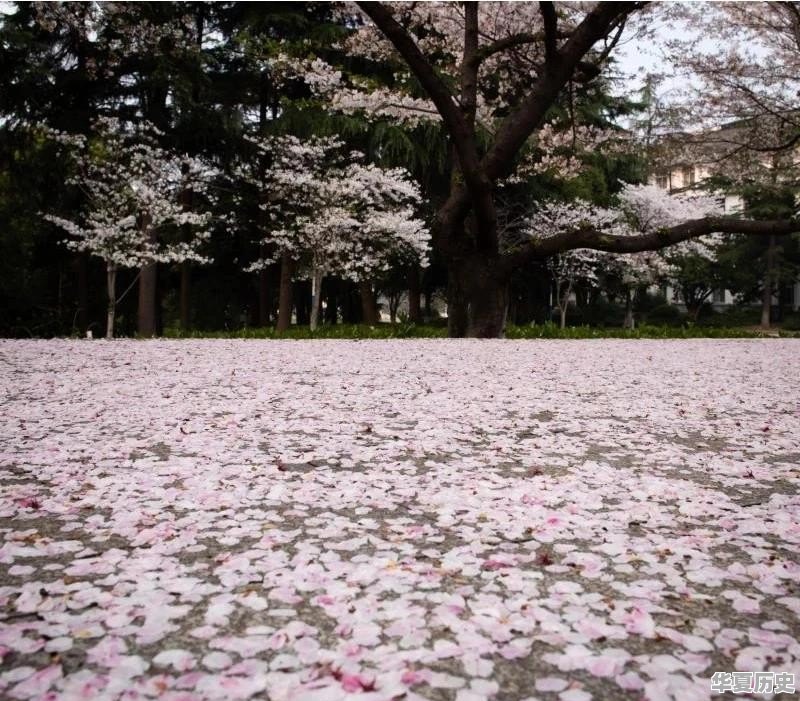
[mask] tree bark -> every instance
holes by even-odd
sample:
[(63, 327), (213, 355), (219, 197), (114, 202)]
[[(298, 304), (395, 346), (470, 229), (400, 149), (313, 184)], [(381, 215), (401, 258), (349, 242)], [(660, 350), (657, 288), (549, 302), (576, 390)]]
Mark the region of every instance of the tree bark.
[(771, 323), (771, 313), (773, 286), (775, 253), (776, 239), (775, 235), (770, 235), (766, 258), (766, 270), (763, 285), (760, 327), (765, 330), (770, 329)]
[(490, 269), (476, 280), (471, 290), (471, 297), (469, 307), (467, 336), (474, 338), (500, 338), (504, 337), (507, 318), (508, 302), (509, 298), (507, 282), (499, 280)]
[(361, 280), (359, 283), (359, 289), (362, 309), (363, 323), (373, 326), (379, 323), (379, 316), (375, 299), (371, 283), (367, 280)]
[[(137, 332), (140, 337), (154, 337), (156, 333), (157, 275), (158, 277), (157, 263), (152, 261), (143, 265), (140, 271), (137, 323)], [(156, 238), (155, 233), (150, 227), (150, 219), (149, 215), (143, 215), (141, 226), (146, 232), (145, 236), (151, 243), (155, 243)]]
[(291, 321), (292, 301), (292, 280), (291, 280), (293, 264), (291, 258), (287, 253), (283, 253), (281, 257), (281, 264), (279, 290), (279, 301), (278, 316), (276, 330), (280, 332), (286, 331), (289, 327)]
[(408, 315), (410, 323), (419, 324), (422, 322), (420, 289), (420, 270), (418, 264), (413, 264), (409, 270), (408, 283), (409, 287), (408, 292)]
[(107, 295), (108, 299), (107, 306), (107, 318), (105, 339), (114, 339), (115, 307), (116, 309), (116, 268), (115, 263), (107, 262)]
[(310, 328), (313, 332), (318, 328), (321, 309), (321, 303), (322, 299), (321, 294), (322, 290), (323, 272), (321, 268), (314, 267), (312, 275), (312, 297), (310, 319)]

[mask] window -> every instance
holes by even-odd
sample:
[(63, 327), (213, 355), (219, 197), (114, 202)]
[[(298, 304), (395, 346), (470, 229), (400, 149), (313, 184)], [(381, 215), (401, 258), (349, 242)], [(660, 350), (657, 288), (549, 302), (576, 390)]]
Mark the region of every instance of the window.
[(682, 169), (683, 187), (689, 187), (695, 184), (695, 170), (693, 166), (687, 166)]
[(713, 303), (721, 304), (725, 304), (725, 289), (718, 289), (713, 292)]
[(668, 175), (659, 175), (655, 177), (655, 182), (656, 186), (662, 189), (668, 189)]

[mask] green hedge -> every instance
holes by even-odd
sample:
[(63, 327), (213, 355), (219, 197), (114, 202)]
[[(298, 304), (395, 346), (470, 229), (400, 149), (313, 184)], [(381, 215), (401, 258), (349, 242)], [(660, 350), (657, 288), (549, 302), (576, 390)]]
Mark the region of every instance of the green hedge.
[[(307, 326), (294, 326), (284, 333), (278, 333), (272, 328), (247, 328), (233, 331), (185, 333), (177, 329), (165, 329), (164, 336), (170, 338), (242, 338), (265, 339), (380, 339), (403, 338), (445, 338), (448, 332), (444, 326), (381, 323), (375, 326), (359, 325), (322, 325), (313, 334)], [(633, 330), (614, 327), (573, 326), (562, 329), (553, 323), (533, 326), (508, 326), (505, 336), (510, 339), (582, 339), (605, 338), (757, 338), (765, 335), (756, 331), (733, 327), (643, 325)], [(784, 330), (770, 332), (769, 336), (800, 337), (800, 332)]]

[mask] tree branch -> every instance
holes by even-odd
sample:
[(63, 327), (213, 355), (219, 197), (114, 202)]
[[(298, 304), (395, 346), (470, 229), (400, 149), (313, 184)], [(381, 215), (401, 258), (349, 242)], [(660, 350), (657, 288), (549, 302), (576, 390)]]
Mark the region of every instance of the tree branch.
[[(455, 149), (460, 166), (460, 171), (472, 202), (480, 232), (496, 232), (495, 213), (492, 196), (492, 185), (481, 165), (474, 128), (465, 117), (447, 86), (436, 73), (433, 67), (418, 47), (409, 33), (394, 18), (389, 8), (382, 2), (358, 2), (359, 6), (394, 46), (430, 97), (442, 118), (445, 127)], [(469, 24), (470, 11), (474, 11), (474, 21), (477, 26), (477, 7), (467, 8), (467, 19)], [(491, 244), (496, 242), (488, 241), (483, 243)]]
[(502, 263), (503, 271), (509, 273), (515, 268), (531, 260), (545, 258), (570, 250), (584, 248), (622, 254), (658, 250), (694, 238), (714, 233), (765, 235), (782, 235), (800, 232), (800, 221), (784, 220), (757, 221), (730, 217), (709, 217), (684, 222), (675, 226), (636, 236), (624, 236), (607, 234), (592, 227), (584, 227), (545, 238), (533, 240), (523, 246), (504, 255)]
[(506, 118), (500, 128), (494, 145), (483, 161), (489, 178), (493, 181), (509, 172), (513, 166), (516, 155), (527, 139), (542, 122), (546, 113), (583, 59), (597, 41), (607, 35), (612, 28), (629, 14), (642, 6), (641, 2), (605, 2), (597, 5), (576, 28), (559, 53), (559, 60), (554, 62), (522, 101), (519, 107)]
[(557, 35), (557, 15), (553, 2), (547, 1), (541, 1), (539, 4), (540, 13), (542, 17), (544, 29), (545, 59), (545, 65), (546, 67), (552, 64), (556, 61), (558, 56)]
[(544, 38), (544, 34), (540, 33), (517, 33), (493, 41), (480, 47), (472, 59), (479, 65), (486, 59), (493, 55), (515, 47), (538, 42)]

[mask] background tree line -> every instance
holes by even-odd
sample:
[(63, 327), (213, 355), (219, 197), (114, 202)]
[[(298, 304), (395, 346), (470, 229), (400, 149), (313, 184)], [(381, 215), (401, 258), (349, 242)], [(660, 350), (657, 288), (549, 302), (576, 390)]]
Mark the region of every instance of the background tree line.
[[(209, 219), (203, 266), (190, 258), (148, 259), (117, 271), (116, 332), (156, 336), (167, 326), (208, 330), (272, 324), (309, 323), (315, 313), (323, 323), (376, 321), (378, 293), (394, 312), (402, 293), (412, 323), (433, 315), (433, 296), (447, 298), (455, 333), (498, 334), (497, 308), (515, 324), (550, 320), (558, 296), (557, 251), (535, 250), (520, 238), (539, 203), (584, 201), (598, 207), (612, 206), (625, 184), (645, 181), (653, 162), (648, 149), (619, 126), (653, 109), (650, 95), (617, 96), (608, 55), (595, 41), (612, 42), (628, 16), (641, 11), (638, 3), (624, 3), (597, 28), (572, 55), (568, 53), (586, 18), (550, 14), (549, 3), (530, 3), (492, 19), (498, 53), (488, 54), (486, 38), (470, 60), (453, 53), (453, 38), (469, 32), (470, 12), (457, 14), (458, 28), (442, 30), (452, 6), (443, 5), (433, 15), (400, 18), (419, 41), (428, 40), (438, 73), (454, 91), (462, 90), (462, 109), (480, 154), (488, 152), (493, 126), (523, 100), (531, 70), (545, 83), (571, 63), (552, 90), (538, 123), (514, 155), (516, 174), (493, 186), (491, 232), (471, 213), (444, 237), (440, 214), (457, 199), (466, 175), (454, 132), (429, 103), (430, 91), (405, 55), (357, 45), (368, 17), (331, 3), (18, 3), (2, 18), (0, 29), (0, 249), (0, 334), (17, 335), (103, 334), (107, 323), (107, 270), (100, 259), (77, 246), (64, 246), (64, 232), (44, 215), (76, 220), (85, 217), (91, 202), (75, 176), (79, 161), (58, 136), (85, 137), (83, 158), (98, 154), (97, 120), (152, 124), (158, 148), (208, 165), (204, 187), (178, 185), (163, 196), (177, 199), (177, 212), (202, 209)], [(257, 187), (280, 159), (276, 151), (258, 147), (287, 135), (305, 143), (332, 138), (362, 155), (363, 167), (403, 168), (419, 189), (415, 216), (428, 223), (434, 238), (428, 260), (398, 254), (354, 277), (331, 264), (323, 278), (308, 274), (308, 261), (287, 254), (268, 217), (297, 222), (298, 212), (275, 206), (269, 188)], [(674, 283), (685, 288), (724, 285), (749, 297), (762, 293), (765, 276), (744, 263), (748, 248), (764, 240), (746, 236), (707, 264), (693, 255), (673, 267)], [(628, 308), (645, 301), (646, 278), (632, 288), (606, 269), (599, 284), (578, 278), (570, 292), (585, 310), (616, 301)], [(795, 215), (791, 188), (778, 195), (761, 189), (759, 217), (772, 220)], [(772, 243), (772, 277), (779, 252), (784, 280), (791, 274), (796, 246), (789, 236)], [(497, 282), (485, 264), (499, 247), (514, 252), (514, 262)], [(476, 74), (477, 88), (464, 87), (465, 68), (481, 58), (498, 70)], [(185, 244), (191, 232), (177, 224), (168, 235)], [(542, 29), (542, 36), (513, 33), (518, 27)], [(478, 313), (478, 301), (492, 299), (494, 307)], [(486, 232), (500, 243), (485, 247)], [(483, 295), (475, 281), (491, 283)], [(358, 102), (362, 95), (372, 95), (372, 104)], [(250, 179), (240, 177), (245, 163), (250, 170)]]

